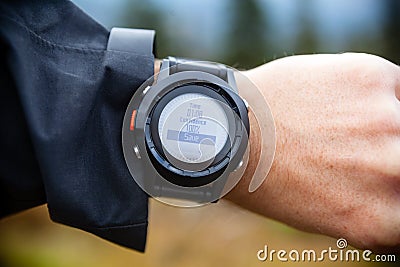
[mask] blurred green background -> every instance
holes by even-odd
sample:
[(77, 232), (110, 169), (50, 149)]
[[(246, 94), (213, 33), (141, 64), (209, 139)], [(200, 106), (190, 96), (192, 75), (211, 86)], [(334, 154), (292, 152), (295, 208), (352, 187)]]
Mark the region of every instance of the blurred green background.
[[(339, 53), (347, 51), (356, 51), (376, 54), (400, 64), (400, 0), (306, 0), (302, 1), (292, 0), (150, 0), (146, 1), (132, 0), (75, 0), (76, 4), (109, 29), (114, 26), (157, 29), (158, 58), (173, 55), (222, 62), (244, 70), (284, 56), (309, 53)], [(176, 209), (151, 200), (147, 249), (145, 254), (122, 248), (79, 230), (53, 223), (49, 220), (45, 205), (10, 217), (0, 221), (0, 265), (10, 267), (19, 267), (120, 266), (273, 266), (294, 264), (305, 266), (326, 264), (340, 266), (388, 266), (388, 264), (332, 262), (318, 263), (306, 263), (258, 262), (256, 252), (267, 244), (271, 249), (314, 249), (318, 251), (336, 246), (336, 240), (326, 237), (301, 232), (238, 208), (225, 201), (202, 208), (190, 209)]]
[(160, 0), (135, 1), (131, 0), (75, 0), (76, 3), (106, 27), (119, 26), (156, 29), (157, 33), (157, 43), (158, 57), (162, 58), (168, 55), (173, 55), (217, 61), (242, 68), (250, 68), (280, 57), (294, 54), (315, 53), (337, 53), (347, 51), (356, 51), (374, 53), (400, 63), (399, 35), (400, 23), (400, 3), (396, 0), (286, 0), (170, 0), (166, 1)]

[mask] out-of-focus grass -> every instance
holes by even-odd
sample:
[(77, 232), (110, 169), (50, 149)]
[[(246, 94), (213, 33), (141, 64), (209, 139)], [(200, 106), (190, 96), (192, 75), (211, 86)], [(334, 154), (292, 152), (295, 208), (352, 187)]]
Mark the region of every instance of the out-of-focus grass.
[(365, 266), (367, 263), (339, 263), (324, 262), (320, 263), (267, 261), (263, 262), (258, 261), (256, 253), (266, 245), (271, 249), (285, 249), (289, 251), (293, 249), (313, 249), (320, 251), (329, 247), (336, 248), (336, 240), (321, 236), (303, 233), (246, 211), (223, 201), (203, 208), (185, 209), (170, 207), (155, 201), (151, 201), (150, 210), (148, 240), (147, 248), (145, 254), (126, 249), (110, 243), (85, 232), (50, 222), (45, 205), (5, 219), (0, 222), (0, 256), (5, 267), (58, 267), (83, 266), (87, 267), (120, 266), (189, 266), (193, 267), (202, 266), (277, 266), (295, 264), (299, 266), (309, 266), (325, 264), (341, 266)]

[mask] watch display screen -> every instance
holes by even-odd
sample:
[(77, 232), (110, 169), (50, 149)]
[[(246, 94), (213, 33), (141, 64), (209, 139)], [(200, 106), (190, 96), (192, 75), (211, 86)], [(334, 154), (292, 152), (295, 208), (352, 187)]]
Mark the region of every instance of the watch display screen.
[(222, 103), (215, 99), (200, 93), (186, 93), (177, 96), (169, 101), (162, 110), (160, 116), (158, 126), (158, 132), (163, 149), (170, 155), (176, 159), (186, 163), (200, 163), (212, 160), (221, 151), (228, 139), (228, 119)]

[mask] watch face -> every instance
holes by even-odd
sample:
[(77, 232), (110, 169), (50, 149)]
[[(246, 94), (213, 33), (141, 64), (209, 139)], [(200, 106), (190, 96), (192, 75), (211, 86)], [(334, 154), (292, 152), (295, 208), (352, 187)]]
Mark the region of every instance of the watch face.
[(205, 163), (204, 167), (208, 167), (207, 163), (213, 161), (216, 156), (221, 151), (228, 140), (228, 119), (225, 110), (220, 101), (200, 93), (184, 93), (173, 98), (165, 105), (160, 114), (158, 125), (158, 132), (164, 152), (172, 157), (171, 164), (177, 161), (188, 164), (193, 163)]

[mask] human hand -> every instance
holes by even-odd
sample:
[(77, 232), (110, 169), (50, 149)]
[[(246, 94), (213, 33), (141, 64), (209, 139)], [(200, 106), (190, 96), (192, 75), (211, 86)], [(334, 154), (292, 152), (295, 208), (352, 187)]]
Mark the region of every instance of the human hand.
[[(246, 208), (306, 231), (315, 232), (335, 237), (344, 237), (353, 245), (360, 248), (400, 250), (400, 67), (379, 57), (365, 54), (346, 53), (335, 55), (316, 55), (296, 56), (280, 59), (243, 73), (258, 86), (271, 108), (276, 124), (277, 144), (274, 162), (268, 177), (259, 189), (252, 193), (248, 193), (248, 185), (255, 170), (258, 153), (251, 153), (249, 163), (244, 177), (227, 198)], [(258, 133), (253, 129), (249, 139), (253, 151), (257, 151)], [(250, 117), (254, 126), (254, 118)]]

